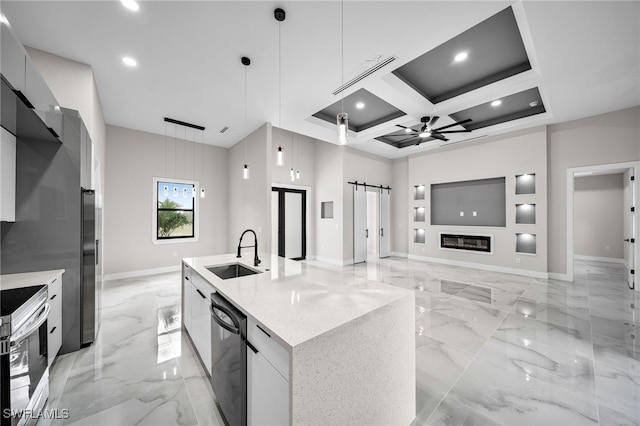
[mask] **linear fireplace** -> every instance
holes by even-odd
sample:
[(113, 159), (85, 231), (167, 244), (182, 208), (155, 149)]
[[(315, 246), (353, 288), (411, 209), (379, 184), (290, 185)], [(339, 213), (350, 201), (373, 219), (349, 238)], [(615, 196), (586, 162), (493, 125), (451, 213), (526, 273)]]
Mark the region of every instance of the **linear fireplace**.
[(458, 250), (462, 250), (486, 253), (489, 254), (493, 254), (492, 239), (493, 235), (485, 235), (471, 234), (473, 235), (462, 234), (440, 233), (440, 249)]

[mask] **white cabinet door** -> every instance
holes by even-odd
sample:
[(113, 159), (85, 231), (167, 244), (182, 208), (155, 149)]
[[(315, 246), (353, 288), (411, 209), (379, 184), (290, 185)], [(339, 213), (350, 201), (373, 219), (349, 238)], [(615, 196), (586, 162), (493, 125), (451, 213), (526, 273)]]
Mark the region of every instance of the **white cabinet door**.
[(0, 126), (0, 221), (15, 222), (15, 217), (16, 181), (16, 137)]
[(192, 290), (193, 286), (192, 286), (188, 277), (183, 277), (183, 310), (182, 315), (184, 327), (191, 335), (192, 329), (191, 317), (194, 308), (193, 305), (193, 295), (194, 291)]
[(247, 323), (247, 338), (257, 350), (256, 354), (251, 348), (247, 347), (247, 417), (249, 425), (289, 425), (289, 351), (262, 329), (253, 321), (249, 319)]
[(210, 302), (204, 293), (192, 286), (193, 296), (194, 301), (193, 304), (194, 307), (191, 319), (193, 332), (190, 333), (200, 357), (210, 376), (211, 373), (211, 316), (209, 308)]
[(280, 426), (289, 424), (289, 383), (267, 359), (260, 352), (256, 354), (250, 349), (247, 350), (248, 376), (248, 389), (247, 396), (248, 424), (264, 426), (275, 425)]

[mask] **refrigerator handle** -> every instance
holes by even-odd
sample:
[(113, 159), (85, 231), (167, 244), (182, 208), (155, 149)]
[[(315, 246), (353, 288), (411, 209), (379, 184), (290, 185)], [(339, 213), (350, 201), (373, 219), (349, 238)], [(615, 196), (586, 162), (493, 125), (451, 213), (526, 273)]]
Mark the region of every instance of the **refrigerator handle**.
[(96, 239), (95, 242), (95, 264), (98, 265), (99, 263), (99, 239)]

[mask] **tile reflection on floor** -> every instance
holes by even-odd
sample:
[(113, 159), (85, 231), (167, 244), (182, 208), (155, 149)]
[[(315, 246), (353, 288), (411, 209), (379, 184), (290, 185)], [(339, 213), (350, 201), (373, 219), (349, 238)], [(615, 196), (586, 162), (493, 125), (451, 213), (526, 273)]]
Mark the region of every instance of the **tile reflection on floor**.
[(146, 424), (157, 425), (224, 425), (215, 406), (215, 398), (206, 375), (197, 358), (191, 344), (180, 330), (180, 272), (139, 278), (114, 281), (105, 284), (101, 327), (95, 344), (76, 352), (58, 357), (51, 371), (51, 394), (48, 408), (66, 409), (69, 413), (69, 419), (53, 421), (53, 424), (120, 425)]
[[(345, 284), (373, 280), (412, 290), (416, 297), (416, 381), (417, 403), (415, 424), (480, 425), (546, 424), (565, 425), (611, 424), (640, 425), (640, 293), (628, 290), (624, 268), (616, 263), (576, 262), (574, 283), (538, 279), (395, 258), (342, 267), (310, 261), (306, 263), (342, 272)], [(49, 408), (68, 409), (70, 418), (58, 424), (117, 425), (139, 424), (162, 425), (223, 425), (206, 374), (198, 361), (191, 343), (180, 330), (180, 276), (178, 272), (105, 283), (102, 325), (96, 343), (80, 351), (59, 357), (52, 368)]]
[(416, 298), (416, 362), (417, 416), (413, 424), (446, 425), (501, 425), (572, 425), (607, 424), (640, 425), (640, 292), (628, 290), (625, 268), (621, 264), (596, 262), (577, 262), (575, 268), (575, 279), (573, 283), (524, 277), (392, 258), (343, 268), (357, 275), (414, 290)]

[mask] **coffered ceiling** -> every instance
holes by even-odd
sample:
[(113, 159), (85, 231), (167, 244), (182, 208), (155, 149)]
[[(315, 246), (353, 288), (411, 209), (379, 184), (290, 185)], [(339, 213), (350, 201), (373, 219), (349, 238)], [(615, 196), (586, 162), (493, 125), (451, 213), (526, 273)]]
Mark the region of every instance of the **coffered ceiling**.
[[(344, 38), (341, 34), (341, 1), (141, 1), (138, 12), (130, 12), (117, 1), (1, 1), (0, 7), (23, 44), (93, 66), (107, 123), (165, 135), (164, 116), (205, 126), (204, 142), (217, 146), (230, 147), (264, 122), (336, 144), (335, 113), (343, 108), (351, 117), (349, 146), (394, 159), (452, 143), (469, 143), (482, 137), (545, 124), (556, 123), (640, 105), (640, 2), (586, 1), (344, 1)], [(400, 149), (384, 139), (404, 126), (418, 129), (423, 116), (439, 116), (438, 128), (469, 118), (468, 133), (447, 134), (448, 142), (432, 138)], [(244, 66), (239, 62), (242, 55), (252, 58), (247, 70), (247, 125), (244, 119)], [(286, 20), (279, 24), (272, 15), (277, 6), (286, 10)], [(125, 54), (136, 58), (138, 66), (130, 69), (120, 62)], [(354, 79), (358, 80), (342, 92), (335, 90)], [(461, 51), (468, 55), (464, 61), (454, 61)], [(344, 46), (344, 64), (341, 68), (341, 46)]]

